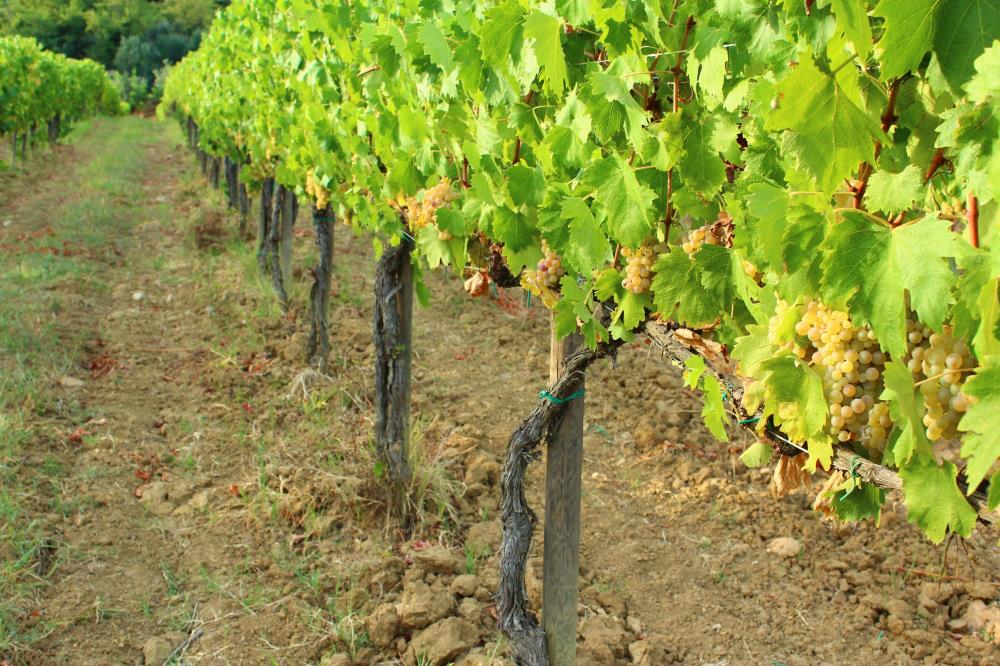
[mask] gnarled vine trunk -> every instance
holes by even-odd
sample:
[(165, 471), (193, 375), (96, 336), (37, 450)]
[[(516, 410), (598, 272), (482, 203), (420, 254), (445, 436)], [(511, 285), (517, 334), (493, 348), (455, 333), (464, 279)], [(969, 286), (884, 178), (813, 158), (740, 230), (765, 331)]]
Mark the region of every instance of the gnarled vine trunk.
[(241, 239), (248, 239), (248, 234), (249, 217), (251, 210), (251, 202), (246, 183), (240, 180), (239, 175), (241, 168), (237, 167), (238, 211), (239, 209), (240, 221), (239, 233)]
[(260, 276), (267, 276), (269, 261), (270, 222), (272, 213), (272, 204), (275, 183), (273, 178), (268, 178), (263, 180), (261, 184), (260, 209), (258, 220), (257, 241), (257, 259)]
[(307, 361), (310, 366), (323, 374), (327, 372), (330, 346), (328, 327), (328, 310), (333, 251), (335, 215), (328, 209), (317, 209), (314, 204), (312, 214), (315, 236), (315, 240), (318, 251), (318, 262), (313, 270), (314, 280), (310, 293), (311, 311), (311, 330), (307, 345)]
[(282, 269), (282, 259), (281, 255), (283, 230), (282, 219), (286, 206), (285, 200), (287, 195), (286, 187), (280, 184), (275, 188), (272, 201), (270, 223), (268, 237), (268, 253), (270, 260), (270, 269), (273, 288), (278, 298), (280, 306), (283, 312), (287, 311), (288, 305), (288, 299)]
[(376, 451), (389, 477), (392, 509), (400, 512), (404, 529), (409, 529), (410, 514), (408, 493), (411, 477), (409, 462), (413, 278), (410, 260), (411, 247), (405, 240), (397, 246), (388, 248), (377, 263), (374, 288), (375, 301), (373, 328), (373, 338), (375, 350), (375, 401), (376, 405), (375, 440)]

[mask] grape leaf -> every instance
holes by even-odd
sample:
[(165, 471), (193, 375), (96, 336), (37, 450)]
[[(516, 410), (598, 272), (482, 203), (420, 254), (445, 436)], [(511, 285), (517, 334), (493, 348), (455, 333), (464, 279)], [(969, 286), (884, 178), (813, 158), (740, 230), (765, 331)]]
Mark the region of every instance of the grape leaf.
[(523, 38), (523, 11), (515, 0), (509, 0), (486, 12), (480, 34), (480, 48), (484, 62), (503, 71), (508, 70), (508, 61), (513, 53), (520, 51), (520, 43)]
[(828, 468), (832, 459), (833, 448), (830, 438), (824, 431), (827, 419), (828, 409), (821, 377), (814, 369), (801, 363), (789, 353), (772, 353), (771, 357), (761, 364), (763, 375), (762, 380), (767, 388), (766, 412), (774, 415), (775, 423), (781, 426), (782, 431), (793, 441), (807, 441), (809, 445), (809, 459), (806, 465), (813, 471), (818, 461), (823, 468)]
[(924, 191), (923, 173), (919, 166), (909, 165), (903, 171), (896, 173), (880, 170), (872, 174), (869, 180), (866, 202), (869, 209), (893, 214), (911, 207), (914, 203), (922, 198)]
[(747, 335), (737, 338), (730, 355), (738, 361), (741, 374), (748, 377), (759, 377), (763, 375), (763, 363), (774, 354), (774, 348), (769, 339), (769, 326), (759, 324), (751, 324), (747, 329)]
[(992, 476), (987, 499), (987, 508), (990, 510), (995, 510), (1000, 504), (1000, 472), (998, 472)]
[(881, 79), (887, 81), (901, 76), (917, 68), (927, 51), (931, 49), (937, 27), (939, 8), (942, 0), (883, 0), (875, 7), (874, 14), (885, 19), (885, 27), (883, 35), (878, 43), (880, 51)]
[[(782, 267), (782, 237), (785, 231), (789, 204), (789, 197), (786, 190), (767, 183), (755, 183), (749, 187), (749, 195), (747, 199), (748, 212), (755, 220), (756, 224), (746, 224), (745, 245), (752, 260), (763, 259), (762, 268), (771, 268), (779, 272)], [(742, 237), (737, 233), (738, 242)]]
[(534, 52), (541, 68), (541, 80), (548, 91), (558, 95), (563, 91), (567, 84), (567, 67), (561, 44), (562, 25), (558, 18), (543, 13), (536, 10), (528, 15), (524, 23), (524, 36), (534, 40)]
[(773, 456), (773, 449), (768, 445), (758, 440), (745, 450), (740, 456), (740, 461), (749, 468), (757, 468), (769, 464)]
[(872, 34), (864, 0), (832, 0), (832, 8), (838, 28), (853, 45), (857, 54), (862, 61), (866, 60), (871, 53), (872, 45)]
[(884, 503), (885, 497), (884, 491), (876, 485), (848, 479), (842, 486), (831, 493), (830, 503), (837, 516), (844, 521), (857, 522), (870, 518), (874, 520), (876, 526), (879, 526), (881, 509)]
[(893, 445), (892, 450), (895, 465), (900, 468), (909, 461), (915, 452), (921, 455), (928, 455), (932, 448), (926, 437), (922, 422), (924, 411), (923, 401), (916, 389), (912, 375), (904, 362), (893, 360), (884, 365), (883, 376), (885, 389), (880, 398), (888, 400), (892, 419), (901, 432)]
[(972, 346), (978, 358), (983, 358), (996, 355), (1000, 357), (1000, 341), (996, 332), (1000, 322), (1000, 279), (994, 278), (985, 283), (981, 289), (976, 303), (981, 319), (975, 335), (972, 341)]
[(957, 467), (948, 461), (939, 466), (931, 456), (922, 454), (913, 457), (909, 463), (900, 469), (899, 474), (903, 482), (904, 501), (908, 510), (908, 519), (922, 528), (933, 543), (940, 543), (949, 531), (962, 536), (970, 536), (978, 515), (965, 499), (956, 484)]
[(703, 400), (702, 417), (709, 431), (719, 441), (728, 441), (728, 436), (724, 427), (725, 417), (722, 394), (722, 389), (716, 377), (707, 373), (703, 378)]
[(562, 254), (568, 266), (578, 273), (588, 275), (596, 268), (604, 264), (611, 255), (611, 247), (602, 229), (596, 221), (585, 200), (578, 197), (568, 197), (562, 201), (561, 218), (569, 221), (569, 240)]
[(710, 119), (700, 119), (690, 123), (690, 129), (684, 139), (684, 154), (680, 162), (679, 170), (686, 186), (701, 194), (713, 194), (726, 180), (725, 167), (718, 152), (711, 148), (711, 142), (713, 127)]
[(950, 291), (957, 278), (945, 259), (960, 255), (959, 237), (950, 230), (946, 221), (929, 216), (893, 229), (875, 223), (863, 214), (852, 211), (844, 214), (843, 219), (833, 227), (828, 239), (824, 265), (823, 288), (830, 302), (849, 302), (854, 320), (863, 323), (870, 323), (880, 342), (894, 357), (900, 358), (906, 353), (904, 288), (909, 291), (912, 307), (922, 322), (939, 331), (953, 300)]
[(683, 375), (683, 382), (686, 387), (692, 389), (696, 389), (703, 374), (706, 368), (705, 360), (701, 356), (693, 355), (684, 361), (684, 365), (686, 369)]
[(508, 168), (507, 175), (511, 199), (515, 205), (519, 207), (526, 204), (530, 206), (537, 206), (542, 203), (545, 192), (545, 178), (540, 168), (531, 168), (521, 163)]
[(655, 307), (663, 314), (674, 313), (675, 307), (677, 320), (695, 328), (702, 328), (713, 323), (722, 311), (727, 308), (732, 298), (732, 252), (720, 246), (705, 244), (691, 261), (684, 252), (676, 251), (661, 256), (654, 265), (655, 274), (651, 286)]
[(426, 22), (420, 27), (419, 34), (419, 38), (424, 46), (424, 51), (433, 63), (443, 70), (449, 70), (452, 64), (451, 49), (444, 34), (438, 26), (432, 22)]
[(586, 181), (596, 188), (595, 199), (607, 211), (607, 222), (610, 235), (613, 239), (629, 247), (637, 247), (652, 233), (652, 205), (656, 197), (655, 193), (637, 179), (634, 169), (619, 154), (613, 154), (598, 162), (588, 169)]
[(534, 229), (525, 214), (502, 207), (496, 210), (493, 226), (496, 240), (505, 244), (505, 250), (512, 252), (517, 252), (533, 244), (535, 237)]
[(882, 134), (877, 118), (865, 112), (851, 101), (832, 77), (820, 71), (807, 53), (796, 68), (778, 83), (777, 90), (781, 104), (767, 118), (768, 129), (792, 131), (786, 143), (804, 170), (812, 177), (823, 192), (832, 192), (841, 186), (842, 181), (853, 173), (859, 163), (872, 161), (874, 156), (874, 142), (880, 139)]
[(997, 427), (997, 416), (1000, 411), (1000, 357), (993, 356), (986, 360), (986, 364), (979, 367), (974, 375), (965, 382), (962, 391), (971, 398), (967, 411), (959, 424), (959, 429), (966, 433), (960, 454), (968, 461), (965, 471), (968, 481), (970, 495), (989, 473), (992, 466), (1000, 455), (1000, 431)]
[(945, 78), (955, 91), (960, 90), (973, 74), (975, 61), (994, 40), (1000, 38), (1000, 2), (996, 0), (941, 0), (937, 16), (938, 25), (934, 39), (934, 50)]

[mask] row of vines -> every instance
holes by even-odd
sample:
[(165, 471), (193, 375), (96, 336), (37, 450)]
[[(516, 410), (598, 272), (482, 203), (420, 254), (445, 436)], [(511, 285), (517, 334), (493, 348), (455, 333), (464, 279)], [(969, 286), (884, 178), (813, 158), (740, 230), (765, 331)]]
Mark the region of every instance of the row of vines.
[(537, 663), (537, 625), (524, 608), (522, 575), (533, 518), (523, 499), (523, 471), (540, 443), (551, 440), (589, 364), (643, 333), (685, 367), (687, 384), (703, 391), (705, 423), (720, 440), (730, 415), (759, 438), (742, 456), (747, 465), (776, 463), (786, 488), (805, 473), (830, 472), (819, 504), (845, 520), (878, 519), (886, 489), (901, 489), (910, 519), (936, 543), (950, 533), (965, 536), (1000, 503), (1000, 445), (995, 418), (1000, 402), (1000, 0), (732, 0), (631, 0), (624, 2), (494, 0), (322, 3), (315, 0), (237, 0), (218, 17), (201, 48), (176, 67), (167, 84), (165, 104), (179, 116), (216, 179), (223, 163), (231, 199), (248, 216), (250, 191), (260, 198), (259, 258), (284, 305), (296, 202), (309, 200), (321, 249), (309, 359), (322, 370), (329, 347), (325, 333), (333, 218), (372, 234), (376, 255), (377, 440), (391, 476), (406, 479), (410, 291), (426, 300), (425, 271), (444, 267), (461, 276), (471, 296), (519, 284), (552, 310), (556, 335), (581, 334), (585, 346), (566, 359), (566, 371), (511, 439), (503, 481), (504, 558), (499, 599), (501, 622), (522, 662)]
[(17, 37), (0, 37), (0, 135), (9, 134), (12, 142), (12, 160), (16, 162), (18, 150), (25, 157), (33, 135), (45, 126), (47, 142), (54, 143), (71, 123), (96, 113), (115, 114), (120, 111), (121, 101), (119, 92), (102, 66), (90, 60), (77, 60), (43, 49), (33, 38)]

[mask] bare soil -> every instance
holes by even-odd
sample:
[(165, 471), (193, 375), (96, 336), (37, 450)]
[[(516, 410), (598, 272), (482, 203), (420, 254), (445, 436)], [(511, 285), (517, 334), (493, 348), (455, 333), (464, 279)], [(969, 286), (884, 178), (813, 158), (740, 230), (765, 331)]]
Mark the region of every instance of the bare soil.
[[(384, 495), (371, 454), (371, 240), (340, 224), (335, 230), (331, 378), (301, 376), (308, 321), (304, 296), (314, 255), (307, 218), (297, 224), (295, 309), (284, 318), (254, 271), (253, 248), (236, 239), (237, 220), (205, 185), (175, 126), (147, 122), (133, 198), (115, 211), (130, 218), (121, 237), (105, 239), (112, 260), (100, 268), (105, 290), (66, 283), (58, 334), (85, 340), (72, 367), (48, 370), (44, 403), (33, 411), (35, 439), (24, 449), (23, 474), (39, 476), (45, 466), (62, 471), (24, 501), (53, 548), (19, 619), (36, 639), (0, 656), (0, 664), (141, 664), (155, 654), (190, 664), (341, 664), (415, 663), (421, 620), (377, 623), (388, 607), (414, 613), (416, 589), (451, 596), (443, 616), (460, 618), (475, 630), (466, 647), (442, 661), (505, 663), (488, 594), (496, 576), (492, 554), (498, 536), (496, 475), (508, 436), (533, 405), (548, 376), (548, 314), (512, 293), (496, 298), (468, 299), (456, 277), (428, 276), (434, 301), (415, 312), (414, 416), (425, 502), (420, 534), (402, 543), (383, 507)], [(905, 508), (892, 497), (880, 525), (835, 525), (812, 511), (812, 492), (772, 497), (768, 471), (747, 471), (735, 458), (748, 443), (740, 432), (729, 445), (716, 442), (700, 424), (700, 400), (681, 385), (680, 373), (639, 340), (591, 373), (586, 391), (580, 664), (999, 664), (1000, 647), (967, 622), (970, 604), (998, 604), (1000, 569), (996, 529), (984, 528), (968, 541), (935, 547), (906, 521)], [(47, 159), (44, 189), (10, 176), (1, 185), (0, 246), (26, 248), (56, 210), (71, 207), (83, 168), (100, 153), (86, 138)], [(802, 549), (790, 558), (767, 551), (774, 537), (797, 538)], [(542, 516), (543, 464), (530, 473), (531, 503)], [(528, 589), (537, 599), (541, 549), (539, 528)], [(459, 573), (476, 576), (468, 593), (457, 591)], [(444, 545), (454, 564), (429, 561)]]

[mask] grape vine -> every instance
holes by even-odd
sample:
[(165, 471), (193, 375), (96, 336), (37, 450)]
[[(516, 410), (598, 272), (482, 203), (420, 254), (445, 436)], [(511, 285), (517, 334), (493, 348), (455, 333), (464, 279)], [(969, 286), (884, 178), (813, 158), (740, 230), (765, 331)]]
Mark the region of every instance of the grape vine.
[[(805, 454), (782, 464), (830, 471), (845, 452), (898, 477), (910, 517), (933, 541), (973, 531), (978, 513), (966, 498), (985, 491), (990, 509), (1000, 504), (1000, 438), (994, 425), (1000, 401), (1000, 223), (1000, 1), (976, 0), (978, 23), (950, 2), (869, 2), (865, 0), (776, 4), (760, 0), (715, 4), (684, 0), (635, 0), (612, 4), (499, 0), (411, 3), (371, 0), (334, 4), (310, 0), (236, 0), (217, 20), (200, 49), (177, 66), (168, 81), (165, 102), (198, 124), (201, 149), (247, 165), (244, 177), (253, 187), (270, 178), (376, 237), (379, 250), (412, 238), (414, 262), (427, 269), (447, 266), (464, 277), (470, 295), (486, 293), (497, 249), (508, 271), (551, 308), (560, 335), (580, 330), (589, 347), (629, 340), (652, 319), (685, 327), (709, 367), (735, 361), (741, 396), (737, 411), (762, 440), (743, 459), (757, 464), (792, 444)], [(726, 410), (714, 374), (689, 367), (689, 383), (704, 389), (706, 423), (722, 439)], [(860, 491), (831, 507), (842, 518), (877, 517), (884, 494)]]

